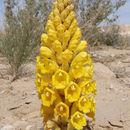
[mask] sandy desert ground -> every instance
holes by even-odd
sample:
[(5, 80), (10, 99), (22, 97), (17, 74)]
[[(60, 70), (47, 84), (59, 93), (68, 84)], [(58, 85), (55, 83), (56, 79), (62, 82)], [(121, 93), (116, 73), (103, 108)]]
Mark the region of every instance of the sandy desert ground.
[[(89, 126), (94, 130), (130, 130), (130, 49), (115, 49), (111, 47), (100, 47), (96, 48), (90, 48), (90, 52), (94, 61), (94, 78), (96, 79), (98, 92), (96, 99), (97, 108), (96, 111), (96, 122), (95, 122)], [(34, 62), (27, 64), (23, 72), (23, 76), (19, 79), (13, 82), (10, 82), (11, 77), (9, 73), (7, 60), (0, 54), (0, 130), (42, 130), (42, 120), (40, 117), (40, 103), (41, 103), (38, 99), (34, 82), (35, 81), (35, 77), (34, 73), (35, 69), (35, 64)]]

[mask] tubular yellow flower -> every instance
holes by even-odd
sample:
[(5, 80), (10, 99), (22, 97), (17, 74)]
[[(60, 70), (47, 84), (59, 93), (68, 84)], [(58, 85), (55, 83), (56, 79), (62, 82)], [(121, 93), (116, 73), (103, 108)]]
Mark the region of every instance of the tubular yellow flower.
[(44, 59), (42, 63), (41, 64), (41, 73), (44, 74), (50, 74), (56, 71), (58, 67), (56, 63), (53, 61), (48, 59)]
[(92, 94), (96, 95), (96, 91), (97, 91), (96, 87), (96, 83), (95, 80), (92, 80), (90, 83), (90, 80), (85, 80), (87, 81), (82, 82), (80, 85), (81, 88), (83, 93), (86, 95), (88, 95), (88, 96)]
[(42, 103), (43, 105), (48, 107), (53, 104), (54, 100), (56, 99), (55, 94), (56, 93), (52, 90), (48, 88), (45, 88), (43, 94), (41, 95), (42, 99)]
[(75, 79), (80, 78), (84, 75), (84, 69), (82, 65), (77, 63), (76, 65), (75, 63), (75, 65), (71, 67), (69, 72), (70, 76), (73, 80), (74, 77)]
[(71, 66), (78, 65), (76, 64), (80, 64), (84, 65), (84, 64), (88, 58), (88, 56), (87, 52), (81, 52), (77, 55), (76, 56), (73, 60), (71, 64)]
[(86, 120), (86, 119), (83, 114), (77, 111), (77, 112), (74, 113), (71, 117), (71, 122), (74, 128), (78, 129), (79, 130), (83, 129), (84, 128), (82, 127), (87, 125)]
[(69, 116), (69, 107), (65, 104), (63, 102), (59, 102), (61, 103), (57, 104), (54, 110), (55, 114), (59, 116), (68, 118)]
[(81, 41), (77, 48), (76, 47), (75, 53), (82, 52), (82, 51), (86, 51), (87, 47), (87, 42), (85, 41)]
[(40, 55), (41, 57), (52, 58), (53, 57), (53, 53), (52, 52), (48, 47), (43, 47), (43, 45), (40, 49)]
[(53, 86), (57, 89), (64, 89), (68, 83), (69, 81), (69, 77), (68, 73), (62, 70), (58, 69), (55, 73), (52, 78), (52, 82)]
[(79, 110), (83, 112), (84, 113), (89, 113), (90, 112), (91, 104), (91, 103), (88, 97), (84, 96), (83, 96), (79, 99), (78, 104), (78, 106)]
[(72, 82), (71, 81), (65, 90), (64, 89), (65, 93), (65, 99), (66, 99), (70, 102), (74, 102), (78, 100), (80, 96), (81, 89), (80, 88), (76, 83)]

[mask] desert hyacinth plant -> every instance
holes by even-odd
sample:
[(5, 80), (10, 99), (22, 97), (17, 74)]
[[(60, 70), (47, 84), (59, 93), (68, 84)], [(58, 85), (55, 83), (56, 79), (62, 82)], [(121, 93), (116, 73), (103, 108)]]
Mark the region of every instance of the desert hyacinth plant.
[(81, 130), (85, 126), (87, 126), (87, 120), (95, 120), (95, 102), (94, 97), (96, 94), (96, 88), (95, 81), (93, 78), (93, 69), (92, 60), (90, 56), (86, 51), (87, 47), (87, 41), (81, 41), (81, 37), (82, 37), (80, 28), (78, 26), (78, 22), (76, 18), (75, 12), (73, 11), (74, 7), (71, 0), (55, 0), (53, 10), (50, 14), (46, 26), (46, 30), (47, 34), (42, 34), (41, 39), (41, 43), (40, 54), (37, 58), (36, 72), (37, 76), (35, 83), (37, 88), (38, 95), (42, 102), (41, 109), (41, 116), (43, 117), (43, 121), (45, 129), (49, 129), (53, 128), (58, 130), (70, 130), (74, 129)]

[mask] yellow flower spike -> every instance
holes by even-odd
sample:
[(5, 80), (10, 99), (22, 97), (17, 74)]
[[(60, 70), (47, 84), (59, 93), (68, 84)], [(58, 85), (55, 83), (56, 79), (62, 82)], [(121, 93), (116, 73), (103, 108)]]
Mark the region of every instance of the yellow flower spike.
[(42, 45), (41, 43), (42, 47), (43, 45), (46, 46), (47, 45), (48, 35), (44, 33), (41, 35), (41, 41)]
[(48, 33), (49, 29), (54, 30), (55, 30), (55, 27), (52, 21), (50, 19), (49, 21), (48, 19), (47, 24), (45, 28)]
[(72, 40), (75, 39), (80, 40), (82, 36), (80, 28), (77, 28), (77, 29), (72, 38)]
[(43, 57), (48, 58), (52, 58), (53, 56), (53, 54), (51, 50), (47, 47), (42, 46), (40, 49), (40, 56)]
[(80, 78), (84, 76), (84, 69), (82, 65), (77, 63), (77, 66), (76, 63), (73, 67), (72, 65), (69, 72), (69, 74), (72, 79), (75, 78), (75, 79)]
[(74, 102), (78, 100), (80, 96), (81, 90), (77, 84), (71, 81), (67, 87), (64, 91), (65, 91), (65, 99), (66, 99), (70, 102)]
[(80, 43), (74, 52), (76, 53), (84, 51), (86, 51), (87, 47), (87, 41), (81, 41)]
[(49, 39), (53, 41), (57, 40), (58, 39), (57, 36), (57, 32), (51, 29), (49, 29), (48, 34)]
[(56, 93), (52, 90), (48, 88), (45, 88), (43, 94), (41, 95), (42, 101), (42, 103), (43, 105), (48, 107), (53, 104), (54, 100), (56, 99), (55, 94)]
[(69, 107), (65, 104), (63, 102), (59, 102), (61, 103), (57, 104), (54, 110), (55, 114), (61, 117), (63, 117), (68, 118), (69, 116)]
[(83, 96), (79, 99), (78, 104), (78, 106), (79, 110), (83, 112), (84, 113), (89, 113), (90, 112), (91, 104), (91, 103), (88, 97), (84, 96)]
[(60, 41), (56, 40), (57, 41), (53, 42), (52, 47), (55, 52), (59, 54), (62, 53), (62, 46)]
[(78, 112), (75, 112), (71, 117), (71, 121), (70, 119), (71, 123), (75, 129), (82, 130), (84, 125), (85, 127), (87, 124), (86, 118), (85, 118), (83, 114), (77, 111)]
[[(84, 128), (82, 127), (86, 125), (86, 119), (83, 114), (95, 120), (95, 102), (92, 96), (96, 94), (97, 89), (96, 88), (95, 80), (93, 80), (93, 66), (91, 56), (86, 52), (87, 46), (87, 41), (80, 41), (82, 36), (81, 31), (78, 25), (78, 21), (77, 21), (75, 12), (73, 11), (74, 7), (71, 0), (55, 0), (54, 5), (52, 8), (53, 11), (50, 14), (45, 28), (48, 34), (42, 34), (41, 38), (41, 42), (40, 55), (37, 59), (36, 71), (37, 77), (35, 82), (37, 87), (38, 96), (42, 101), (41, 116), (43, 117), (43, 121), (46, 130), (51, 128), (58, 129), (77, 129), (79, 130)], [(60, 127), (55, 127), (55, 123), (52, 122), (57, 122)], [(48, 123), (50, 119), (52, 123)]]
[(76, 40), (71, 40), (68, 47), (69, 50), (74, 51), (77, 47), (79, 43), (79, 41), (75, 39)]
[(58, 67), (58, 65), (53, 61), (48, 59), (44, 59), (44, 60), (41, 64), (41, 73), (44, 74), (50, 74), (56, 71)]
[(65, 88), (69, 81), (69, 77), (68, 73), (62, 70), (58, 69), (52, 77), (52, 82), (53, 86), (57, 89), (64, 89)]

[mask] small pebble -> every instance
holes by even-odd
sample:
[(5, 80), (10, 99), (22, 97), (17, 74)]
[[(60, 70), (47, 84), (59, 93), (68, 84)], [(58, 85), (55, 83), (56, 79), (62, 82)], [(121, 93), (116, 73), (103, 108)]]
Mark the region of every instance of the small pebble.
[(109, 89), (113, 89), (114, 88), (112, 84), (111, 84), (109, 88)]

